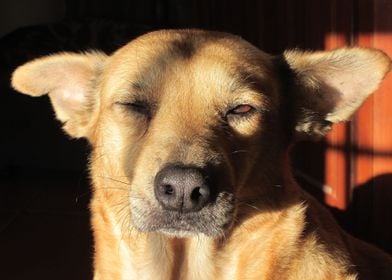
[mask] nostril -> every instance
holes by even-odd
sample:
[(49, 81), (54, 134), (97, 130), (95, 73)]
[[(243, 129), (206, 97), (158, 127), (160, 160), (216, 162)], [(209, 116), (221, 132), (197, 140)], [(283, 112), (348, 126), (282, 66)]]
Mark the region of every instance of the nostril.
[(197, 187), (192, 190), (190, 196), (189, 202), (191, 203), (192, 207), (191, 207), (194, 211), (201, 208), (202, 207), (207, 203), (210, 197), (210, 190), (208, 186), (200, 186), (202, 187)]
[(204, 187), (195, 187), (192, 192), (190, 197), (192, 201), (197, 202), (206, 198), (209, 196), (209, 192), (208, 188)]
[(201, 188), (199, 187), (197, 187), (192, 191), (191, 196), (191, 200), (194, 201), (198, 201), (199, 199), (202, 195), (200, 191)]
[(168, 185), (164, 185), (162, 189), (163, 189), (163, 193), (169, 196), (174, 194), (174, 189), (172, 185), (166, 184)]

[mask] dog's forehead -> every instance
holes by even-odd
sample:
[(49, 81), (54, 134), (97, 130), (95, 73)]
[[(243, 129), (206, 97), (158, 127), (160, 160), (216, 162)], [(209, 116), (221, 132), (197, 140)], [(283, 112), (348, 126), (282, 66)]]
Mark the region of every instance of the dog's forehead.
[(262, 84), (267, 77), (271, 78), (272, 67), (272, 58), (247, 42), (234, 35), (224, 33), (193, 30), (171, 30), (150, 33), (136, 39), (116, 52), (110, 59), (106, 72), (106, 79), (110, 89), (117, 88), (116, 92), (130, 88), (147, 88), (159, 84), (162, 80), (166, 80), (169, 75), (186, 78), (192, 75), (195, 82), (214, 83), (221, 83), (221, 87), (227, 86), (232, 90), (236, 87), (241, 87), (242, 83), (255, 84)]

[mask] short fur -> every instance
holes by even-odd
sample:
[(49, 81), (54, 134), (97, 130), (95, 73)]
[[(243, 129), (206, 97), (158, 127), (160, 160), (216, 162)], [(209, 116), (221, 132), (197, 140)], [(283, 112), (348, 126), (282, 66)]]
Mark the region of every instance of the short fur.
[[(288, 156), (289, 145), (301, 135), (316, 137), (324, 135), (334, 123), (347, 120), (361, 104), (379, 85), (391, 66), (391, 60), (381, 51), (364, 48), (344, 48), (332, 51), (306, 52), (291, 50), (280, 56), (269, 56), (235, 35), (195, 30), (169, 30), (150, 33), (134, 40), (110, 56), (97, 52), (83, 54), (65, 53), (39, 58), (20, 67), (13, 74), (12, 83), (16, 90), (34, 96), (49, 94), (58, 119), (64, 123), (64, 130), (73, 137), (86, 137), (92, 145), (90, 168), (94, 194), (91, 202), (92, 224), (95, 242), (95, 280), (122, 279), (269, 279), (313, 280), (322, 279), (392, 279), (392, 262), (388, 255), (350, 236), (340, 229), (329, 213), (298, 186), (292, 176)], [(193, 166), (205, 171), (212, 182), (213, 200), (197, 212), (183, 213), (163, 208), (154, 196), (154, 179), (160, 170), (170, 164)]]

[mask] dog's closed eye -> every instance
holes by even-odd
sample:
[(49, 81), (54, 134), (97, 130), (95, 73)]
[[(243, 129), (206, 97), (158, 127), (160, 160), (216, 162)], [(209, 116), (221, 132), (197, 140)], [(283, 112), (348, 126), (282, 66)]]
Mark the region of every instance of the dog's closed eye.
[(228, 111), (228, 114), (243, 115), (253, 112), (256, 109), (250, 105), (246, 104), (241, 104)]
[(234, 106), (228, 110), (225, 114), (225, 118), (228, 122), (236, 120), (238, 121), (247, 119), (253, 115), (257, 112), (257, 109), (254, 107), (248, 104), (241, 104)]
[(243, 136), (247, 136), (252, 135), (257, 128), (260, 122), (262, 114), (262, 110), (258, 108), (245, 103), (234, 106), (226, 112), (225, 116), (225, 120), (228, 125), (237, 133)]
[(147, 102), (143, 101), (133, 101), (129, 102), (116, 102), (117, 105), (123, 106), (132, 111), (133, 112), (149, 117), (151, 116), (151, 108), (149, 104)]

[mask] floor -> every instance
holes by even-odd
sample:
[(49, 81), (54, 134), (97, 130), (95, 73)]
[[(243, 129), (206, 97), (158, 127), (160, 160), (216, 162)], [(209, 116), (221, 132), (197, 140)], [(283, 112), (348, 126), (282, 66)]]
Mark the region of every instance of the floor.
[(91, 267), (92, 253), (92, 239), (89, 224), (88, 202), (90, 197), (90, 192), (85, 174), (62, 174), (47, 170), (38, 175), (35, 171), (29, 174), (12, 172), (0, 177), (0, 280), (32, 280), (36, 279), (45, 280), (49, 279), (64, 280), (92, 279)]

